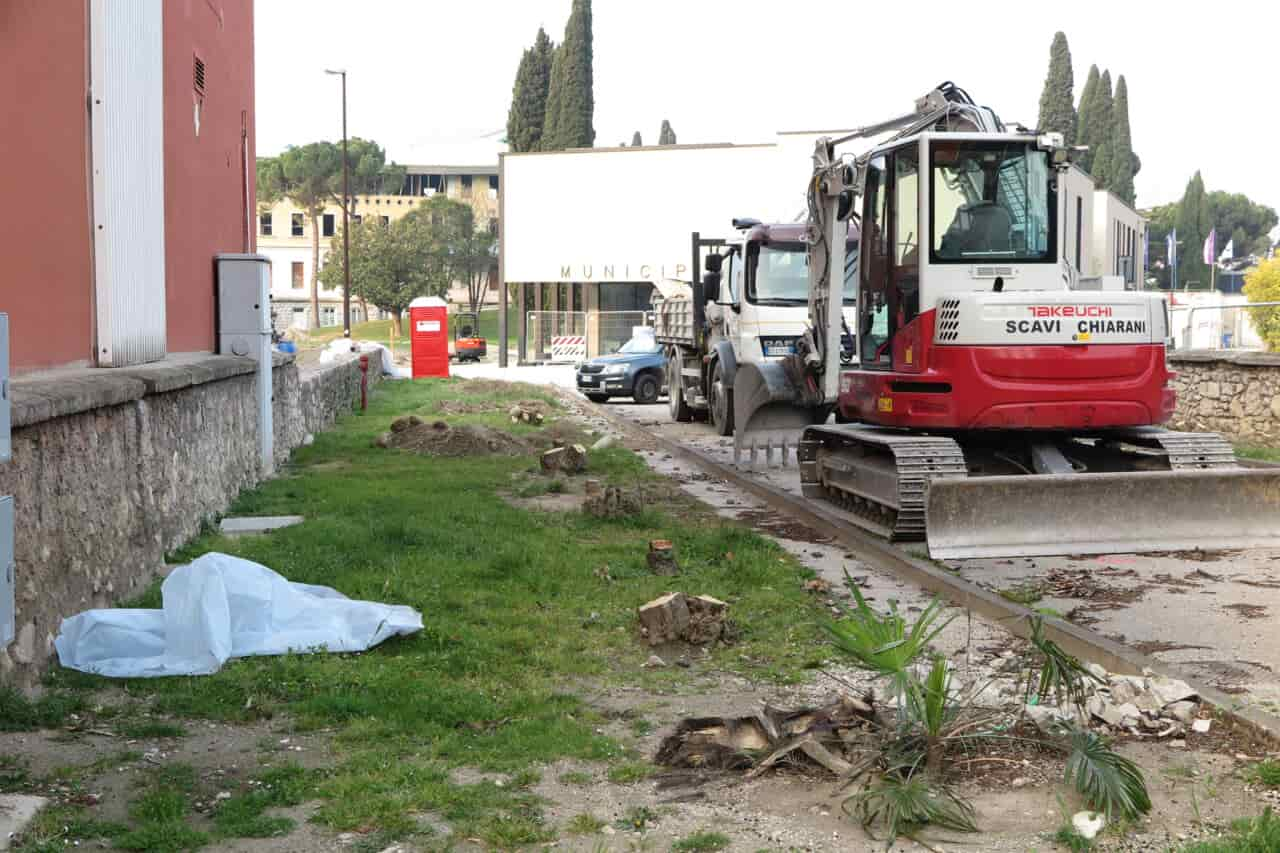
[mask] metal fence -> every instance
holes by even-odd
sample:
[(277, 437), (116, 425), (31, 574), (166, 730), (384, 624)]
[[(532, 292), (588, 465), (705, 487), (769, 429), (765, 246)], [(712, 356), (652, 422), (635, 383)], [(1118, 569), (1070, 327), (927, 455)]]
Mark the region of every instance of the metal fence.
[(1280, 302), (1247, 303), (1212, 305), (1170, 306), (1170, 333), (1178, 349), (1241, 350), (1261, 350), (1265, 346), (1257, 332), (1251, 317), (1251, 308), (1275, 307), (1280, 306)]
[(596, 312), (598, 319), (594, 352), (598, 354), (607, 354), (615, 351), (630, 339), (634, 328), (640, 326), (653, 327), (653, 316), (651, 312), (641, 311), (618, 311), (614, 312)]
[(530, 311), (527, 316), (529, 356), (532, 360), (556, 363), (572, 363), (584, 360), (587, 356), (587, 325), (585, 312), (559, 311)]
[(653, 313), (644, 311), (619, 311), (611, 312), (531, 311), (526, 313), (527, 323), (527, 358), (533, 361), (552, 363), (576, 363), (595, 356), (614, 352), (632, 337), (635, 326), (653, 326)]

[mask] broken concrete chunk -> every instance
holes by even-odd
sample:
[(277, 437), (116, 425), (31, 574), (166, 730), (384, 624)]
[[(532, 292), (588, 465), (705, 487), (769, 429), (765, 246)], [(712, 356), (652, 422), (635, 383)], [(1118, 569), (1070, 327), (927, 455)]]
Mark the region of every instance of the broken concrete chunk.
[(1170, 718), (1189, 725), (1193, 719), (1199, 704), (1189, 700), (1184, 700), (1171, 703), (1163, 708), (1163, 715)]
[(1140, 693), (1145, 692), (1145, 679), (1131, 676), (1112, 676), (1110, 683), (1110, 690), (1113, 701), (1117, 704), (1132, 703)]
[(649, 544), (647, 560), (650, 569), (655, 575), (671, 576), (679, 573), (679, 568), (676, 562), (673, 543), (668, 540), (652, 540)]
[(1041, 731), (1045, 733), (1051, 733), (1060, 724), (1073, 720), (1073, 715), (1069, 712), (1052, 705), (1024, 705), (1023, 714)]
[(682, 640), (689, 627), (690, 615), (686, 597), (683, 593), (676, 592), (666, 594), (639, 607), (638, 614), (642, 634), (651, 646)]
[(1198, 698), (1196, 691), (1183, 681), (1162, 676), (1154, 676), (1148, 679), (1148, 691), (1159, 708), (1163, 708), (1168, 705), (1176, 702)]
[(1193, 731), (1203, 734), (1209, 732), (1212, 722), (1210, 719), (1195, 719), (1191, 725)]
[(602, 450), (610, 448), (616, 443), (616, 439), (611, 435), (605, 435), (596, 441), (591, 448), (593, 450)]
[(1087, 669), (1094, 677), (1098, 679), (1105, 685), (1108, 681), (1108, 674), (1105, 668), (1098, 664), (1092, 662), (1087, 665)]

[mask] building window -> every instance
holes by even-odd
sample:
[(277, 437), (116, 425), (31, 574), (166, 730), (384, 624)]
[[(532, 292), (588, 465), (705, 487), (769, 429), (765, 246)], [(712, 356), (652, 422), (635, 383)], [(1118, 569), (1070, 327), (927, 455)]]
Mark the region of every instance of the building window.
[(359, 226), (362, 222), (362, 216), (358, 214), (351, 214), (351, 221), (355, 226)]
[(379, 219), (381, 225), (385, 227), (389, 225), (389, 216), (380, 216)]
[(260, 213), (259, 219), (260, 225), (260, 234), (264, 236), (272, 236), (272, 223), (273, 225), (272, 215), (270, 212)]
[(498, 194), (499, 184), (499, 180), (497, 175), (490, 175), (488, 178), (488, 195), (490, 199), (496, 199)]
[(304, 232), (304, 214), (295, 212), (291, 216), (291, 236), (303, 236)]
[(322, 217), (322, 235), (328, 237), (334, 236), (335, 230), (335, 215), (325, 213)]
[(336, 307), (332, 306), (322, 306), (320, 315), (321, 319), (320, 326), (333, 326), (337, 325), (337, 317)]
[(471, 175), (461, 175), (461, 195), (464, 197), (470, 197), (472, 192), (472, 186), (473, 180)]
[(426, 183), (426, 190), (423, 194), (430, 195), (436, 192), (442, 192), (445, 188), (444, 176), (437, 174), (425, 175)]
[(300, 290), (304, 288), (304, 266), (302, 262), (291, 262), (292, 288)]

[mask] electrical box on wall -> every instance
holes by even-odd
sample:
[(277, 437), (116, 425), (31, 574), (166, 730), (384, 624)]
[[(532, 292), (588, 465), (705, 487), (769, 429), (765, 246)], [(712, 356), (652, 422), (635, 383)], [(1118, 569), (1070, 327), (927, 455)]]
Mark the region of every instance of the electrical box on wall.
[(9, 378), (9, 342), (8, 319), (6, 314), (0, 312), (0, 462), (7, 462), (11, 457), (11, 408)]
[(216, 256), (218, 291), (218, 341), (220, 354), (257, 357), (261, 336), (265, 335), (269, 338), (271, 330), (270, 307), (270, 261), (266, 256), (247, 254), (220, 254)]
[(10, 496), (0, 497), (0, 649), (7, 647), (15, 638), (15, 599), (14, 526), (13, 500)]

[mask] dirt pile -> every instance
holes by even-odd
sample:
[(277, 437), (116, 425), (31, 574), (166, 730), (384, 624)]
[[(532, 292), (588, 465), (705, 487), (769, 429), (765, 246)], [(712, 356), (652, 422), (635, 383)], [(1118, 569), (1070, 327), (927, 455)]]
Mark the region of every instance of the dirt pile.
[(374, 442), (378, 447), (406, 450), (426, 455), (442, 457), (456, 457), (494, 455), (516, 456), (529, 452), (529, 448), (517, 438), (501, 431), (478, 425), (452, 426), (442, 421), (426, 422), (413, 415), (395, 420), (389, 432), (383, 434)]

